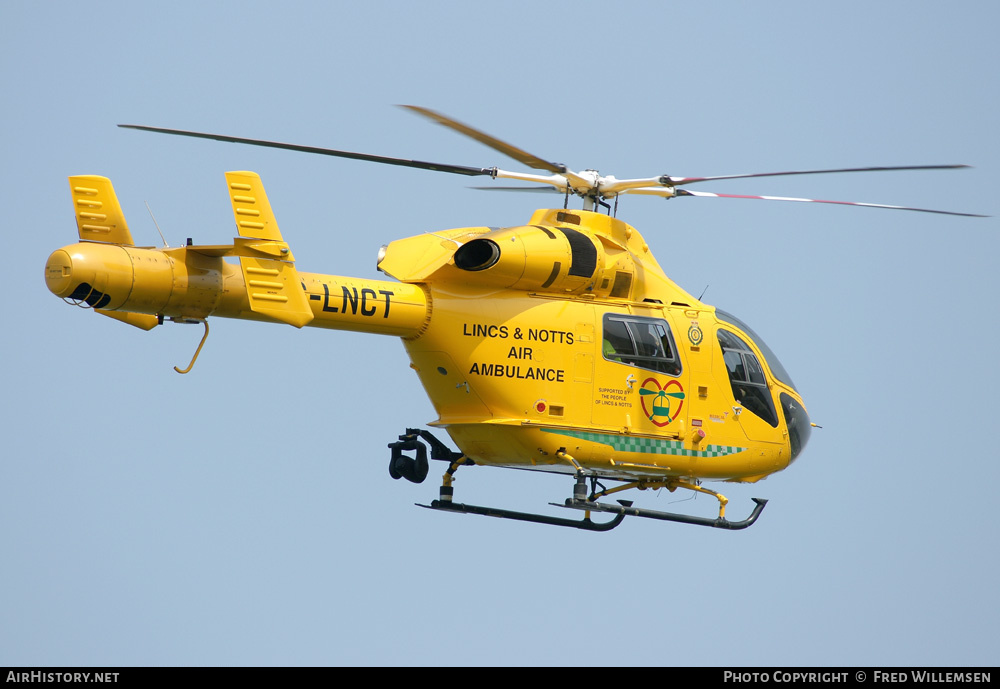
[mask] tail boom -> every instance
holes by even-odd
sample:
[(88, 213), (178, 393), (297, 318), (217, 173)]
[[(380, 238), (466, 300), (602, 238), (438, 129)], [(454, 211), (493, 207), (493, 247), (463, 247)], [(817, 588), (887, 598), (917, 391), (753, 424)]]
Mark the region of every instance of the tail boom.
[[(264, 297), (270, 296), (280, 305), (283, 294), (268, 295), (272, 275), (246, 271), (247, 264), (236, 265), (224, 261), (222, 257), (200, 253), (197, 246), (163, 250), (139, 248), (92, 242), (83, 242), (55, 250), (46, 264), (45, 277), (48, 288), (57, 296), (109, 312), (123, 312), (173, 318), (206, 318), (210, 316), (288, 323), (280, 310), (275, 316), (251, 301), (269, 303)], [(411, 338), (422, 332), (429, 314), (429, 299), (420, 287), (408, 284), (302, 272), (296, 272), (294, 282), (283, 287), (285, 292), (300, 300), (309, 316), (302, 325), (332, 329), (349, 330)], [(261, 271), (272, 270), (259, 262), (249, 265)]]
[[(238, 235), (230, 245), (188, 246), (160, 249), (135, 247), (111, 182), (105, 177), (86, 175), (69, 177), (80, 242), (54, 251), (45, 265), (46, 286), (58, 297), (147, 330), (164, 318), (199, 319), (215, 316), (286, 323), (298, 327), (309, 326), (412, 337), (422, 333), (429, 316), (429, 298), (420, 287), (408, 284), (297, 272), (291, 250), (283, 238), (259, 176), (251, 171), (228, 172), (225, 176)], [(238, 263), (224, 261), (225, 256), (238, 259)]]

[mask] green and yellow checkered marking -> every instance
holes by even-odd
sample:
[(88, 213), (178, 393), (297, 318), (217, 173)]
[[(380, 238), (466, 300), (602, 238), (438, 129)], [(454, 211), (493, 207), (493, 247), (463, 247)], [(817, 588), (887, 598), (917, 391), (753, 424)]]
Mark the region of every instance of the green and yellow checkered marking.
[(615, 451), (688, 457), (722, 457), (741, 452), (747, 448), (734, 446), (708, 445), (702, 450), (693, 450), (684, 448), (682, 441), (633, 436), (627, 435), (566, 430), (562, 429), (542, 429), (546, 432), (611, 446)]

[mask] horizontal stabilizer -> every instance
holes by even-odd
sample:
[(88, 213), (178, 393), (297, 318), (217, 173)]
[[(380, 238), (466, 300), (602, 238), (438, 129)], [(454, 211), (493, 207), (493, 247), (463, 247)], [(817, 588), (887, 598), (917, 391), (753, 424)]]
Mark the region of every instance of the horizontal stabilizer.
[(69, 176), (69, 182), (80, 239), (84, 241), (95, 241), (130, 246), (134, 245), (121, 208), (110, 180), (106, 177), (91, 175)]

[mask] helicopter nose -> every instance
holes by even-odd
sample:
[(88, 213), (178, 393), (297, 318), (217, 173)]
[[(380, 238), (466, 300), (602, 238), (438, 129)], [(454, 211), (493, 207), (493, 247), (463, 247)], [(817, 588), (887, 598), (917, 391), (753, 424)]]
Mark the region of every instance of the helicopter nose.
[(809, 416), (803, 404), (790, 394), (783, 392), (779, 395), (780, 402), (788, 430), (788, 436), (790, 447), (791, 457), (789, 464), (795, 461), (806, 445), (810, 437), (812, 426)]

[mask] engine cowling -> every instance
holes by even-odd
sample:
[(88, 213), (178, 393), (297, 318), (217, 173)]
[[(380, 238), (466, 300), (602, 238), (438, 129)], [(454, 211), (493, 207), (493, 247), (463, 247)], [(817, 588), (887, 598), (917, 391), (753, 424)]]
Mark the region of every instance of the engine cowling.
[(454, 252), (454, 267), (468, 274), (468, 279), (477, 283), (502, 288), (563, 293), (574, 293), (593, 288), (593, 282), (604, 262), (603, 247), (586, 234), (572, 228), (537, 225), (493, 230), (465, 243)]
[(645, 290), (638, 278), (638, 261), (648, 261), (657, 267), (645, 243), (634, 229), (614, 218), (591, 212), (568, 212), (556, 209), (537, 210), (528, 225), (504, 228), (472, 227), (428, 233), (392, 242), (380, 251), (378, 269), (403, 282), (453, 286), (460, 290), (496, 290), (509, 289), (568, 296), (572, 295), (641, 300)]

